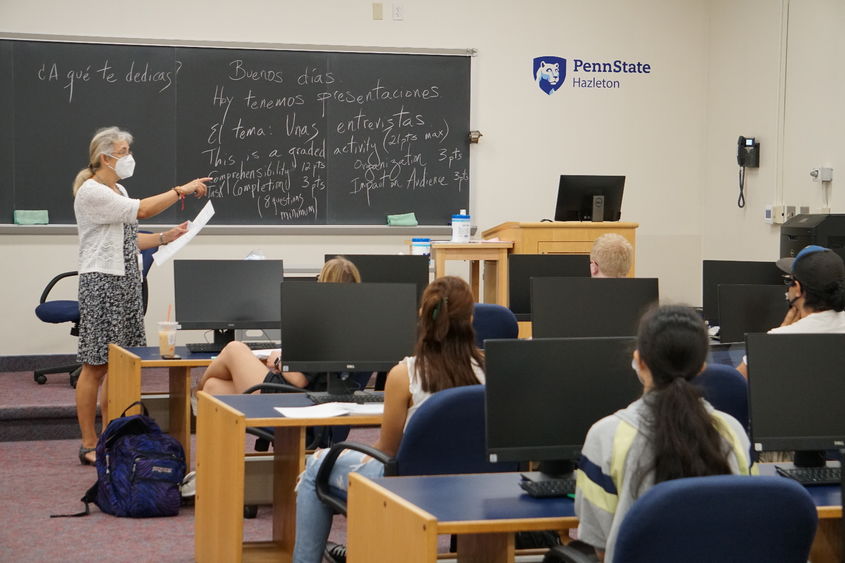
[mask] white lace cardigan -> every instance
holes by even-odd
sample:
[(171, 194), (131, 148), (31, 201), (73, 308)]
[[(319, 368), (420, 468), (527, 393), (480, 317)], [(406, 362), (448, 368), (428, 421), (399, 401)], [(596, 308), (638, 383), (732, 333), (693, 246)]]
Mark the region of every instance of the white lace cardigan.
[(123, 228), (125, 223), (131, 224), (138, 223), (137, 215), (140, 203), (140, 199), (131, 199), (124, 188), (118, 184), (119, 194), (92, 178), (81, 185), (74, 200), (74, 211), (78, 227), (79, 241), (79, 273), (97, 272), (123, 276), (125, 272), (123, 257)]

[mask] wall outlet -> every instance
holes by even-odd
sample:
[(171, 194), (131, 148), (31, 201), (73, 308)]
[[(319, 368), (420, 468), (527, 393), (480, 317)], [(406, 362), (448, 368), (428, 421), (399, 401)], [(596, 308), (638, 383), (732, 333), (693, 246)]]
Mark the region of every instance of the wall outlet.
[[(764, 214), (764, 221), (768, 223), (778, 224), (782, 224), (784, 221), (784, 207), (780, 205), (766, 205), (766, 211)], [(768, 215), (772, 219), (770, 220), (765, 219)]]
[(809, 214), (810, 212), (810, 206), (800, 206), (799, 209), (799, 214)]
[(785, 206), (784, 211), (784, 220), (788, 220), (792, 218), (796, 215), (796, 206), (792, 205), (788, 206)]
[(372, 5), (372, 20), (383, 20), (383, 3), (379, 2), (373, 2)]

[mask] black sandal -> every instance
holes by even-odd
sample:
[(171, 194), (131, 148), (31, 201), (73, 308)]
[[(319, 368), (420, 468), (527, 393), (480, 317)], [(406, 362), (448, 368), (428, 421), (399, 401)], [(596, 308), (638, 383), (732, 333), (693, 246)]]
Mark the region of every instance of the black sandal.
[(80, 446), (79, 451), (79, 460), (82, 465), (87, 465), (92, 466), (96, 464), (96, 461), (92, 461), (87, 457), (87, 453), (96, 452), (96, 448), (85, 448), (84, 446)]

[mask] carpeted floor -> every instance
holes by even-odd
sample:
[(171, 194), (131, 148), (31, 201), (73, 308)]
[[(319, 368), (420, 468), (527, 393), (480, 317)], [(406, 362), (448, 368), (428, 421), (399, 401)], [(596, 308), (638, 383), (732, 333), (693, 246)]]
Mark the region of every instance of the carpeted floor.
[[(36, 440), (0, 442), (0, 561), (121, 562), (134, 563), (138, 561), (187, 562), (194, 560), (194, 507), (183, 508), (178, 517), (145, 519), (119, 518), (104, 514), (93, 506), (91, 515), (80, 518), (49, 518), (50, 514), (74, 513), (84, 509), (80, 499), (96, 478), (95, 468), (79, 465), (77, 458), (78, 440), (58, 440), (43, 436)], [(52, 375), (46, 385), (36, 385), (30, 372), (0, 373), (0, 409), (12, 407), (23, 409), (34, 407), (73, 408), (75, 391), (68, 385), (67, 375)], [(271, 511), (269, 507), (260, 507), (257, 518), (244, 520), (245, 541), (269, 540), (272, 533)], [(160, 392), (167, 387), (166, 371), (162, 370), (144, 370), (143, 392)], [(349, 439), (371, 444), (377, 439), (378, 429), (353, 429)], [(345, 541), (346, 518), (335, 518), (330, 539), (341, 543)]]

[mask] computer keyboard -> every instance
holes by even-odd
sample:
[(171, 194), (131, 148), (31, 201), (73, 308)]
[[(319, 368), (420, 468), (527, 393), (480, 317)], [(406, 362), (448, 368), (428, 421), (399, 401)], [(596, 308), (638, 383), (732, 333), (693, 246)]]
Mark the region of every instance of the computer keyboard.
[(332, 394), (325, 392), (310, 392), (306, 395), (315, 403), (318, 404), (332, 402), (342, 402), (362, 404), (371, 403), (384, 403), (384, 395), (362, 392), (351, 394)]
[[(222, 346), (213, 342), (202, 342), (200, 343), (190, 343), (186, 344), (186, 348), (192, 353), (218, 353), (222, 351)], [(252, 350), (274, 349), (280, 348), (280, 343), (272, 341), (249, 341), (244, 343)]]
[(564, 497), (575, 493), (575, 477), (552, 478), (548, 478), (540, 480), (532, 480), (523, 477), (519, 484), (522, 489), (526, 491), (529, 495), (536, 498), (555, 497)]
[(841, 467), (789, 467), (775, 466), (777, 473), (785, 477), (793, 479), (806, 486), (815, 485), (840, 485), (841, 481)]

